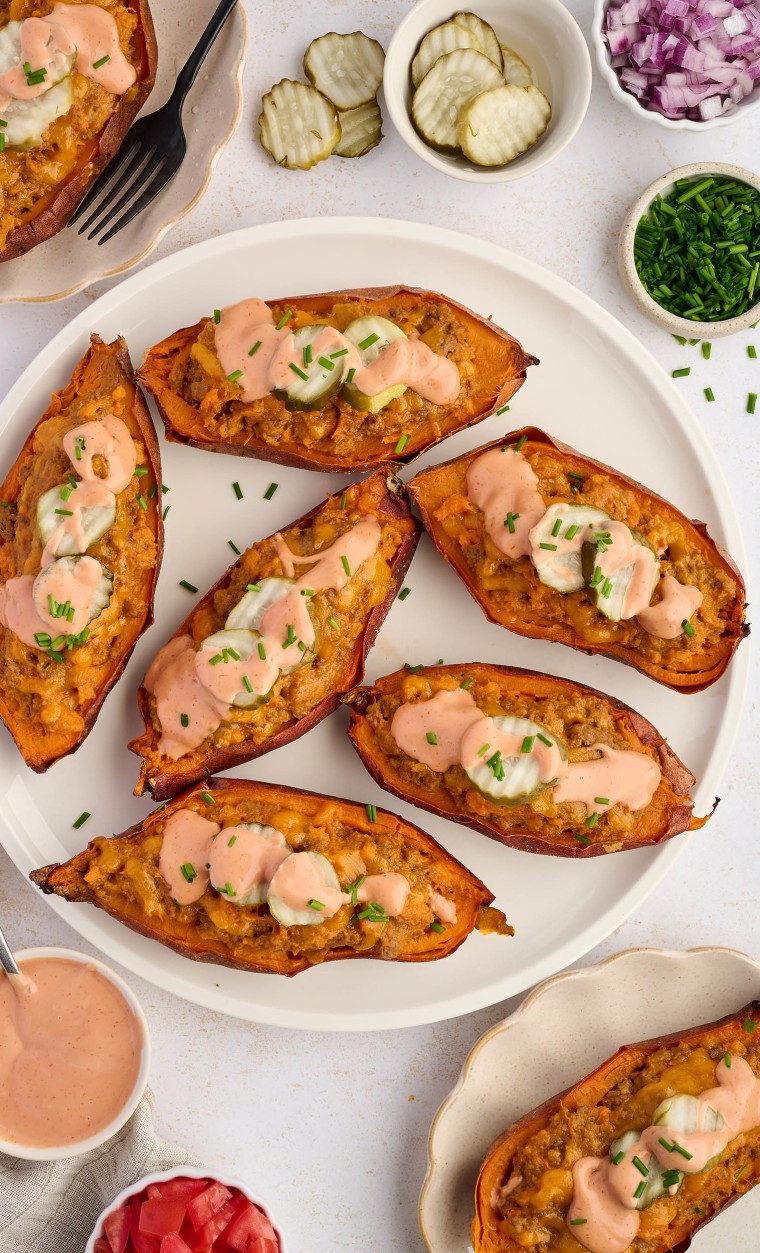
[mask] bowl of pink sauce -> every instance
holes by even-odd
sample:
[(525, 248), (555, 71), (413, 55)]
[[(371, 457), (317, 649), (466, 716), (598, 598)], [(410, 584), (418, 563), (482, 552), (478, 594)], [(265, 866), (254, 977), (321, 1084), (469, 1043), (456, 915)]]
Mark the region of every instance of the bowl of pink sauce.
[(122, 979), (101, 962), (78, 952), (55, 948), (35, 948), (17, 954), (22, 980), (0, 974), (0, 1152), (31, 1160), (55, 1160), (83, 1153), (102, 1145), (124, 1125), (134, 1111), (146, 1087), (150, 1056), (148, 1025), (137, 999)]

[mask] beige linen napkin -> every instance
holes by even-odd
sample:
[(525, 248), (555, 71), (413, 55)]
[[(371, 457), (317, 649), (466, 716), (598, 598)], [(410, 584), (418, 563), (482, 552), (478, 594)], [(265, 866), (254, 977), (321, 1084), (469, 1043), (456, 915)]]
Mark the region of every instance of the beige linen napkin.
[(156, 1136), (152, 1122), (153, 1094), (147, 1090), (134, 1115), (116, 1136), (99, 1149), (57, 1162), (33, 1162), (0, 1154), (0, 1250), (4, 1253), (83, 1253), (98, 1216), (122, 1189), (149, 1173), (179, 1166), (202, 1166), (201, 1162), (181, 1147), (167, 1143)]

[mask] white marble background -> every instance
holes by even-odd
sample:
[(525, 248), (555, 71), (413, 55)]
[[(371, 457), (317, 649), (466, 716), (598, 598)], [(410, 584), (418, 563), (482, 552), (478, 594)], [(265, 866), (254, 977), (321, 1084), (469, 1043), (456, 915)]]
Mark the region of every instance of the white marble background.
[[(156, 258), (218, 233), (261, 222), (336, 212), (409, 218), (456, 228), (508, 246), (574, 283), (632, 328), (667, 369), (690, 363), (693, 373), (679, 383), (718, 453), (742, 517), (750, 559), (750, 579), (757, 574), (756, 549), (760, 414), (745, 414), (747, 392), (760, 390), (760, 363), (745, 356), (752, 334), (715, 342), (709, 363), (637, 316), (621, 289), (615, 263), (616, 236), (625, 210), (644, 185), (671, 167), (702, 158), (758, 166), (758, 113), (725, 130), (676, 134), (636, 119), (611, 97), (595, 69), (590, 113), (574, 142), (554, 163), (525, 180), (491, 188), (458, 183), (416, 161), (387, 125), (383, 145), (359, 162), (330, 160), (308, 173), (280, 171), (253, 141), (261, 94), (281, 76), (297, 76), (302, 50), (311, 38), (327, 29), (364, 30), (385, 43), (409, 6), (404, 0), (296, 0), (276, 7), (265, 0), (245, 0), (251, 34), (243, 120), (201, 204), (161, 243)], [(333, 1036), (256, 1027), (202, 1011), (130, 977), (149, 1019), (154, 1045), (153, 1083), (159, 1132), (183, 1141), (210, 1163), (245, 1177), (268, 1202), (295, 1250), (324, 1253), (337, 1247), (369, 1253), (422, 1249), (415, 1216), (429, 1123), (475, 1039), (513, 1007), (509, 1003), (436, 1026), (368, 1035)], [(758, 684), (755, 675), (719, 811), (706, 829), (692, 840), (672, 875), (633, 917), (584, 960), (589, 963), (626, 947), (727, 945), (760, 955), (760, 853), (755, 832), (760, 785), (756, 731)], [(0, 387), (6, 388), (64, 324), (105, 289), (102, 284), (63, 303), (0, 308)], [(0, 850), (0, 920), (16, 947), (54, 943), (86, 949), (85, 942), (56, 917)], [(722, 1217), (693, 1246), (702, 1253), (756, 1253), (759, 1206), (756, 1196)], [(585, 32), (591, 22), (592, 0), (568, 0)], [(187, 7), (199, 31), (215, 0), (197, 0)], [(717, 403), (708, 406), (701, 393), (712, 385)]]

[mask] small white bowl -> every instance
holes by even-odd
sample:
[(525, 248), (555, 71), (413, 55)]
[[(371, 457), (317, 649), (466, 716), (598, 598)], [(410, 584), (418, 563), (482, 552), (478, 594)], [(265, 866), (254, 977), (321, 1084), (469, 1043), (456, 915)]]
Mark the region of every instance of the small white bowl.
[(611, 0), (595, 0), (593, 24), (591, 34), (598, 66), (613, 96), (638, 117), (671, 130), (686, 130), (699, 131), (726, 126), (746, 116), (748, 112), (760, 105), (760, 82), (756, 83), (755, 90), (726, 113), (707, 120), (681, 119), (670, 119), (654, 110), (646, 109), (636, 96), (622, 87), (618, 75), (612, 66), (610, 52), (602, 33), (606, 11)]
[(74, 961), (94, 968), (112, 983), (122, 995), (130, 1008), (138, 1024), (141, 1041), (141, 1054), (139, 1070), (133, 1090), (121, 1111), (107, 1126), (85, 1140), (71, 1144), (37, 1148), (0, 1139), (0, 1152), (26, 1160), (43, 1161), (58, 1160), (82, 1154), (103, 1145), (119, 1131), (133, 1114), (145, 1090), (149, 1071), (151, 1050), (148, 1025), (141, 1007), (133, 992), (120, 976), (99, 960), (73, 950), (51, 947), (38, 947), (14, 954), (18, 963), (34, 959), (51, 958)]
[(94, 1253), (96, 1240), (104, 1235), (103, 1224), (107, 1216), (114, 1210), (119, 1208), (133, 1197), (144, 1191), (149, 1185), (177, 1178), (206, 1179), (218, 1182), (227, 1187), (234, 1187), (240, 1190), (246, 1198), (262, 1210), (272, 1225), (279, 1244), (279, 1253), (287, 1253), (285, 1242), (281, 1232), (271, 1215), (267, 1207), (241, 1180), (214, 1170), (204, 1170), (191, 1167), (178, 1166), (169, 1170), (151, 1173), (122, 1190), (102, 1212), (88, 1241), (84, 1253)]
[(455, 178), (481, 184), (508, 182), (534, 172), (554, 159), (571, 141), (585, 117), (590, 96), (592, 77), (590, 55), (580, 28), (560, 0), (479, 0), (473, 10), (493, 27), (501, 43), (513, 49), (532, 68), (536, 84), (547, 97), (553, 110), (548, 128), (534, 146), (503, 167), (478, 167), (461, 155), (441, 154), (425, 143), (411, 122), (412, 87), (410, 66), (422, 37), (430, 30), (452, 17), (463, 5), (456, 0), (419, 0), (397, 27), (386, 53), (383, 86), (388, 110), (395, 127), (410, 149), (436, 170)]
[(697, 162), (680, 167), (662, 176), (649, 185), (631, 206), (624, 220), (618, 242), (618, 268), (623, 285), (637, 306), (650, 320), (671, 333), (689, 338), (708, 339), (723, 337), (745, 330), (760, 318), (760, 284), (756, 304), (739, 316), (714, 322), (701, 322), (683, 318), (666, 310), (651, 297), (639, 279), (634, 258), (634, 241), (639, 220), (648, 210), (656, 196), (667, 196), (677, 181), (686, 178), (697, 178), (717, 174), (746, 184), (760, 192), (760, 176), (744, 168), (720, 162)]

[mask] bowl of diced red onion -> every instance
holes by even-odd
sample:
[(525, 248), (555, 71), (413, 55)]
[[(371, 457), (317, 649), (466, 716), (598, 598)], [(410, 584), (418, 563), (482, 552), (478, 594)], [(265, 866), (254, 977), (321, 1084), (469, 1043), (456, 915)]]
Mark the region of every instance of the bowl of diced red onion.
[(729, 125), (760, 104), (760, 3), (756, 0), (596, 0), (593, 35), (598, 64), (614, 96), (638, 114), (667, 128), (693, 130)]

